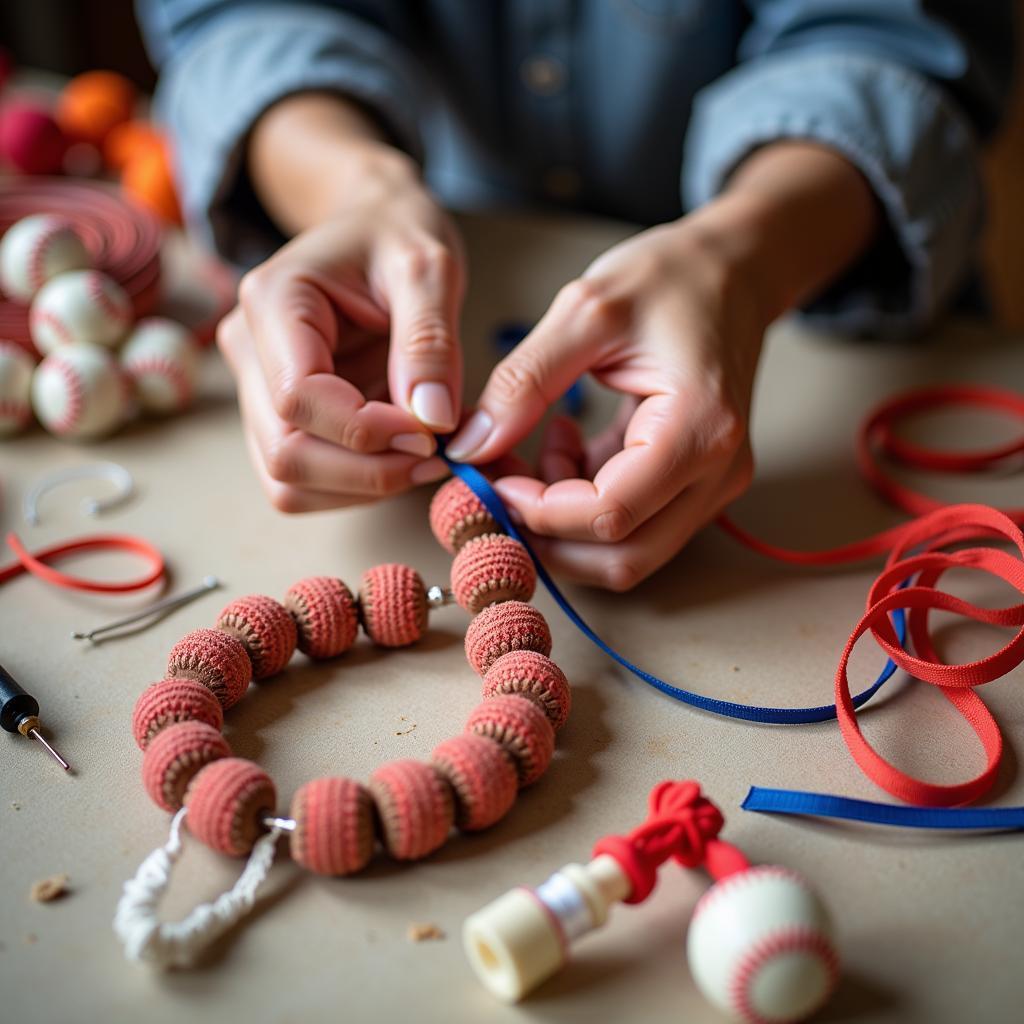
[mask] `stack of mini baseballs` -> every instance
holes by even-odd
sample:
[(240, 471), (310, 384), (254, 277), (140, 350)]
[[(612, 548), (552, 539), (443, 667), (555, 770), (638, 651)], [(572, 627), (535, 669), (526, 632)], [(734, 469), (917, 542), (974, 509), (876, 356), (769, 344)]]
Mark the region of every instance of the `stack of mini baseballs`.
[(38, 365), (22, 347), (0, 339), (0, 436), (12, 434), (26, 427), (34, 414), (45, 429), (63, 438), (90, 439), (111, 434), (140, 410), (161, 415), (179, 411), (191, 403), (199, 368), (199, 350), (192, 332), (173, 320), (153, 316), (135, 322), (130, 298), (115, 281), (90, 267), (90, 256), (78, 232), (66, 219), (42, 213), (16, 222), (0, 239), (0, 287), (9, 298), (31, 304), (29, 322), (33, 342), (43, 358)]

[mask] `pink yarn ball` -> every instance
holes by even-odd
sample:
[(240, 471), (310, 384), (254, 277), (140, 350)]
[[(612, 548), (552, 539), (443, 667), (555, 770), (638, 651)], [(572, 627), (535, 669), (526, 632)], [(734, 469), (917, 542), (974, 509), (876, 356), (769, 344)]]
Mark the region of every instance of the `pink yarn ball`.
[(374, 847), (374, 804), (369, 791), (358, 782), (348, 778), (326, 777), (313, 780), (300, 787), (293, 798), (290, 813), (297, 826), (289, 837), (292, 859), (314, 873), (331, 876), (341, 876), (358, 872), (370, 861)]
[(451, 572), (451, 585), (457, 602), (473, 615), (490, 605), (511, 600), (527, 602), (533, 594), (536, 583), (536, 571), (532, 561), (524, 546), (518, 541), (504, 534), (487, 534), (467, 541), (453, 560)]
[(167, 678), (186, 678), (195, 680), (211, 690), (225, 711), (236, 703), (244, 693), (252, 677), (252, 667), (246, 648), (238, 638), (216, 629), (199, 629), (188, 634), (179, 641), (172, 650), (168, 660)]
[(358, 629), (358, 605), (350, 590), (341, 579), (319, 575), (301, 580), (288, 589), (284, 604), (296, 623), (299, 649), (313, 659), (333, 658), (347, 651), (355, 641)]
[(556, 732), (566, 723), (571, 707), (571, 690), (565, 675), (558, 666), (542, 653), (528, 650), (521, 650), (506, 654), (494, 661), (484, 676), (483, 693), (485, 699), (510, 694), (514, 694), (534, 701), (546, 714)]
[(143, 751), (156, 734), (167, 726), (186, 721), (197, 721), (204, 722), (219, 731), (223, 724), (223, 712), (219, 702), (209, 689), (194, 680), (184, 679), (167, 679), (146, 688), (136, 702), (132, 719), (132, 731), (137, 744)]
[(487, 607), (473, 618), (468, 626), (465, 638), (465, 648), (467, 659), (478, 675), (483, 676), (496, 659), (512, 651), (531, 650), (546, 655), (550, 653), (552, 642), (549, 628), (542, 614), (531, 605), (517, 601), (509, 601)]
[(517, 772), (512, 760), (498, 742), (474, 733), (464, 733), (445, 741), (436, 747), (431, 756), (431, 761), (450, 784), (455, 795), (455, 824), (464, 831), (474, 831), (488, 828), (506, 815), (514, 803), (518, 787)]
[(232, 856), (244, 856), (250, 852), (257, 839), (264, 832), (263, 817), (275, 814), (276, 792), (273, 781), (258, 765), (246, 759), (230, 757), (209, 763), (197, 774), (189, 785), (185, 800), (187, 810), (186, 821), (189, 831), (205, 844), (218, 852)]
[(431, 530), (441, 546), (450, 554), (455, 554), (468, 540), (486, 533), (499, 533), (500, 529), (494, 519), (480, 500), (460, 478), (454, 476), (438, 489), (431, 502), (429, 516)]
[(362, 623), (367, 634), (374, 643), (386, 647), (407, 646), (419, 640), (426, 631), (428, 616), (425, 587), (418, 573), (406, 565), (391, 563), (376, 566), (366, 571), (361, 578), (359, 598)]
[(173, 812), (180, 808), (188, 785), (197, 772), (215, 760), (231, 756), (231, 749), (219, 731), (205, 722), (187, 721), (169, 726), (156, 734), (145, 750), (142, 770), (144, 787), (155, 803), (165, 810)]
[(454, 822), (454, 801), (451, 787), (433, 766), (412, 760), (402, 759), (383, 764), (371, 776), (369, 787), (378, 811), (384, 844), (390, 855), (397, 860), (415, 860), (425, 857), (443, 845)]
[(274, 675), (284, 669), (295, 650), (297, 642), (296, 624), (283, 605), (271, 598), (263, 595), (249, 595), (232, 601), (221, 611), (216, 624), (218, 628), (241, 641), (249, 657), (254, 679), (263, 679)]
[(501, 745), (516, 766), (519, 786), (524, 787), (536, 782), (550, 766), (555, 746), (554, 729), (544, 710), (537, 703), (517, 694), (495, 696), (485, 700), (474, 709), (466, 723), (466, 731), (485, 737)]
[(12, 104), (4, 107), (0, 114), (0, 156), (15, 169), (27, 174), (41, 175), (58, 173), (61, 169), (68, 143), (53, 117), (44, 109), (25, 103)]

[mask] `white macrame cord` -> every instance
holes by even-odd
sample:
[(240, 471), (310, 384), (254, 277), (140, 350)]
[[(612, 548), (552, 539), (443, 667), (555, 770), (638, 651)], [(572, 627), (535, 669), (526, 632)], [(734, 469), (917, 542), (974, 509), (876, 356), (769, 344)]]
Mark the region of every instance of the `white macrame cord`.
[(158, 915), (159, 904), (169, 885), (172, 870), (182, 853), (181, 827), (187, 813), (183, 807), (173, 817), (167, 843), (151, 852), (140, 865), (134, 877), (126, 881), (115, 915), (113, 925), (129, 960), (146, 961), (160, 967), (189, 967), (205, 947), (252, 910), (260, 887), (267, 877), (274, 859), (277, 840), (282, 833), (280, 827), (273, 827), (255, 843), (246, 865), (233, 887), (210, 903), (199, 904), (180, 922), (162, 922)]

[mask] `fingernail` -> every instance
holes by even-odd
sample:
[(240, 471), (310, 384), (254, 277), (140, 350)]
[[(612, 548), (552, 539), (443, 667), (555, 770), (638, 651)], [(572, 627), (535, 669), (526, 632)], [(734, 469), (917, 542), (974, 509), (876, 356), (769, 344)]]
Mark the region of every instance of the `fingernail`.
[(444, 432), (449, 431), (455, 427), (454, 410), (448, 388), (443, 384), (435, 382), (424, 382), (415, 386), (411, 395), (411, 411), (424, 424), (434, 430)]
[(435, 452), (435, 444), (432, 438), (420, 433), (401, 433), (393, 436), (390, 440), (390, 450), (427, 458)]
[(452, 459), (463, 460), (471, 456), (482, 447), (492, 431), (494, 424), (490, 416), (484, 410), (478, 410), (471, 417), (462, 429), (450, 443), (447, 447), (447, 453)]
[(437, 481), (447, 476), (449, 471), (445, 463), (439, 458), (432, 458), (414, 466), (410, 472), (410, 479), (413, 484), (424, 484)]

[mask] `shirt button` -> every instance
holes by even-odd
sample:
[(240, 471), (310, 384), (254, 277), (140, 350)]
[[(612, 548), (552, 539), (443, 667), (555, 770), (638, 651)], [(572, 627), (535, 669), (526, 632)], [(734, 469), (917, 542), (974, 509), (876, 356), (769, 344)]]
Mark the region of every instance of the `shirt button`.
[(536, 56), (526, 60), (522, 65), (521, 74), (524, 82), (531, 91), (539, 95), (553, 95), (563, 88), (567, 76), (565, 66), (559, 61), (553, 58), (545, 56)]
[(547, 169), (542, 178), (542, 186), (549, 197), (560, 200), (569, 200), (575, 198), (579, 195), (582, 185), (581, 176), (575, 168), (565, 165), (557, 165)]

